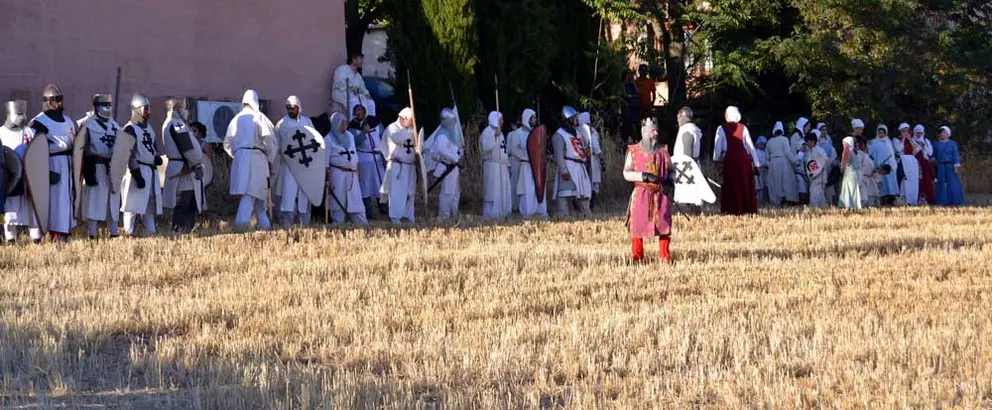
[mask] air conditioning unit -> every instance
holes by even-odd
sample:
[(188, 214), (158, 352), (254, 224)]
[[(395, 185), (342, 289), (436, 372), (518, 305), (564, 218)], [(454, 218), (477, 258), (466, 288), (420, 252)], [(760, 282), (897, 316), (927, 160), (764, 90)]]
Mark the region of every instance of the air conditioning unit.
[(222, 143), (228, 127), (231, 121), (242, 109), (242, 104), (237, 102), (207, 101), (196, 101), (196, 120), (205, 125), (207, 130), (204, 141), (217, 144)]

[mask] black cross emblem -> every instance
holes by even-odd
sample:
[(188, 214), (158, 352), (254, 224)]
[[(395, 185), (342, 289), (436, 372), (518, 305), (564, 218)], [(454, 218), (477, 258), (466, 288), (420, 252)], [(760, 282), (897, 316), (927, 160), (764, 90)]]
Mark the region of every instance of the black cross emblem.
[(102, 142), (112, 151), (116, 138), (116, 128), (112, 128), (102, 136), (98, 139)]
[(350, 162), (352, 157), (355, 153), (355, 151), (350, 151), (346, 150), (340, 152), (339, 155), (342, 155), (346, 156), (348, 161)]
[(142, 141), (142, 145), (146, 148), (149, 153), (155, 154), (154, 143), (151, 137), (151, 134), (146, 130), (142, 129), (143, 135)]
[(691, 172), (693, 168), (693, 164), (688, 161), (684, 161), (675, 163), (675, 167), (676, 173), (675, 183), (679, 185), (694, 185), (694, 177)]
[(504, 154), (508, 153), (507, 152), (506, 143), (506, 138), (504, 137), (501, 141), (501, 148)]
[(290, 158), (295, 158), (296, 153), (300, 153), (299, 163), (305, 167), (309, 167), (314, 158), (307, 155), (307, 151), (318, 152), (319, 144), (315, 140), (311, 140), (309, 144), (304, 144), (303, 142), (308, 136), (298, 129), (292, 138), (297, 144), (296, 148), (290, 144), (283, 153)]
[(403, 145), (404, 148), (406, 148), (406, 152), (407, 154), (411, 154), (412, 152), (412, 148), (414, 148), (414, 146), (411, 139), (407, 139), (405, 143)]

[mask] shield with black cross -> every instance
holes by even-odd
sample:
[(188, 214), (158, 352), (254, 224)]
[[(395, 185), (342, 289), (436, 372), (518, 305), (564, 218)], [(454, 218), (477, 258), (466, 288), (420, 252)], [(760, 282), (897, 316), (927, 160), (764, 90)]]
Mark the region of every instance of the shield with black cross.
[(279, 150), (282, 164), (288, 168), (303, 192), (311, 203), (318, 206), (323, 202), (327, 162), (324, 139), (312, 126), (296, 126), (279, 129)]
[(700, 205), (704, 202), (713, 204), (716, 200), (715, 195), (703, 174), (697, 162), (687, 155), (682, 154), (671, 156), (672, 166), (671, 171), (674, 177), (675, 187), (674, 202), (684, 204), (689, 204)]

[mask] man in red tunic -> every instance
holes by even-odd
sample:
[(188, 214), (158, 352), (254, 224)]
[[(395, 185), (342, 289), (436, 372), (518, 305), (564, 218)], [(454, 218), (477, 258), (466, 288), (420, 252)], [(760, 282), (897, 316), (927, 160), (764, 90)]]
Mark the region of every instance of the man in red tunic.
[(719, 163), (723, 163), (723, 185), (721, 191), (721, 210), (722, 214), (735, 215), (756, 214), (758, 209), (755, 182), (755, 176), (760, 165), (757, 161), (754, 145), (747, 127), (740, 123), (742, 117), (738, 107), (731, 106), (726, 109), (725, 115), (726, 123), (717, 130), (715, 141), (715, 145), (713, 160)]
[(629, 145), (623, 172), (624, 178), (635, 185), (632, 193), (628, 210), (627, 226), (630, 232), (632, 247), (632, 258), (636, 261), (644, 260), (644, 238), (659, 237), (659, 260), (669, 264), (671, 260), (669, 247), (672, 222), (670, 203), (674, 190), (674, 180), (669, 172), (671, 161), (666, 146), (657, 143), (657, 125), (653, 118), (646, 118), (642, 123), (641, 131), (642, 139), (640, 143)]

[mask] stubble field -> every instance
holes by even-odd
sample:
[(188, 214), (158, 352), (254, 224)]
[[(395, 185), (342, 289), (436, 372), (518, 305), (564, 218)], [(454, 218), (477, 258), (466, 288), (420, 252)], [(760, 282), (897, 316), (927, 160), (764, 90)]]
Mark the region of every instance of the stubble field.
[(992, 272), (992, 209), (880, 209), (862, 213), (767, 211), (757, 218), (678, 217), (673, 247), (676, 265), (630, 264), (628, 239), (620, 215), (585, 221), (517, 222), (494, 226), (467, 218), (457, 227), (298, 230), (233, 234), (222, 227), (189, 237), (73, 242), (61, 247), (24, 245), (0, 248), (0, 407), (243, 408), (628, 408), (677, 407), (746, 408), (821, 407), (992, 407)]

